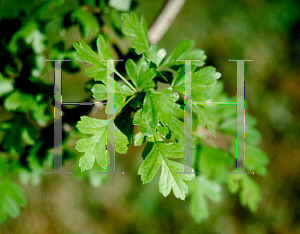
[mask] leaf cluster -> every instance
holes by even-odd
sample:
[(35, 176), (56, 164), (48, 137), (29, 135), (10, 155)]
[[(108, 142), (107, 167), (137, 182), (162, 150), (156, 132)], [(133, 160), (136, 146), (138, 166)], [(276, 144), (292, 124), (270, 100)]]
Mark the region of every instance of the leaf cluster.
[[(140, 126), (140, 132), (134, 136), (134, 145), (140, 145), (147, 142), (143, 155), (144, 160), (138, 171), (143, 183), (147, 183), (151, 181), (159, 168), (162, 170), (159, 185), (160, 192), (166, 197), (172, 189), (176, 198), (184, 200), (188, 191), (188, 187), (184, 181), (192, 180), (195, 176), (194, 174), (186, 175), (176, 173), (184, 171), (184, 165), (171, 159), (184, 158), (184, 126), (183, 119), (177, 115), (184, 111), (182, 106), (184, 91), (184, 63), (176, 60), (181, 59), (190, 59), (201, 60), (192, 65), (193, 87), (193, 100), (203, 102), (210, 99), (210, 90), (220, 76), (214, 67), (207, 67), (199, 69), (206, 57), (201, 49), (193, 49), (194, 41), (190, 40), (180, 42), (168, 57), (164, 49), (158, 49), (156, 45), (150, 45), (148, 38), (146, 22), (143, 17), (140, 22), (135, 13), (129, 14), (123, 13), (121, 17), (123, 22), (122, 31), (125, 35), (130, 36), (130, 46), (134, 49), (136, 54), (135, 58), (128, 58), (125, 62), (125, 75), (120, 74), (114, 67), (109, 66), (105, 60), (109, 60), (113, 57), (104, 38), (100, 35), (97, 40), (97, 54), (83, 40), (73, 44), (78, 58), (93, 65), (85, 70), (86, 75), (91, 77), (100, 82), (92, 87), (93, 97), (99, 101), (107, 101), (107, 82), (115, 76), (120, 77), (120, 83), (113, 79), (115, 92), (114, 103), (116, 116), (121, 115), (128, 119), (125, 124), (125, 128), (130, 130), (122, 133), (118, 127), (120, 119), (116, 118), (115, 139), (116, 144), (119, 144), (118, 139), (122, 139), (128, 146), (132, 140), (134, 126)], [(99, 120), (86, 117), (77, 123), (77, 128), (83, 133), (96, 134), (92, 137), (79, 140), (76, 146), (77, 150), (86, 154), (79, 160), (82, 171), (92, 168), (95, 159), (99, 166), (106, 168), (107, 156), (105, 149), (106, 145), (105, 136), (105, 120)], [(128, 149), (115, 147), (117, 153), (126, 153)], [(86, 129), (93, 127), (97, 128), (99, 121), (103, 124), (95, 132)], [(168, 88), (160, 90), (158, 86), (162, 83), (169, 84)], [(206, 124), (210, 120), (202, 118), (202, 123)]]

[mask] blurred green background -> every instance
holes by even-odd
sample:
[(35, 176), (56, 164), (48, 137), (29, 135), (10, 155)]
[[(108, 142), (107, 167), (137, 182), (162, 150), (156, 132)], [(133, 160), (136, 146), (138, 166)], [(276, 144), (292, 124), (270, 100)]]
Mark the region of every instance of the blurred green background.
[[(262, 198), (257, 212), (253, 214), (246, 208), (240, 205), (238, 195), (232, 196), (223, 188), (223, 200), (219, 203), (209, 203), (210, 218), (199, 224), (195, 223), (189, 212), (188, 202), (177, 200), (172, 194), (165, 198), (158, 192), (158, 174), (150, 184), (143, 185), (137, 173), (138, 168), (142, 161), (141, 154), (143, 147), (130, 147), (129, 155), (119, 155), (117, 161), (117, 169), (126, 171), (126, 175), (113, 175), (99, 188), (94, 188), (84, 181), (79, 181), (72, 175), (45, 175), (40, 186), (23, 186), (27, 199), (27, 205), (17, 219), (9, 219), (5, 224), (0, 226), (0, 233), (158, 233), (253, 233), (257, 234), (274, 233), (300, 233), (300, 117), (300, 52), (300, 2), (291, 0), (279, 1), (256, 0), (250, 1), (224, 1), (187, 0), (184, 6), (158, 46), (171, 52), (180, 40), (195, 39), (195, 48), (202, 48), (207, 56), (206, 65), (213, 65), (222, 75), (221, 79), (225, 84), (225, 90), (231, 97), (236, 95), (236, 63), (227, 61), (231, 59), (249, 59), (254, 61), (245, 63), (245, 85), (246, 99), (249, 105), (247, 111), (257, 118), (257, 128), (262, 134), (261, 148), (269, 155), (270, 160), (268, 173), (265, 177), (253, 176), (259, 183), (262, 190)], [(149, 27), (167, 1), (151, 0), (139, 0), (136, 11), (139, 16), (144, 15)], [(76, 78), (72, 78), (73, 86), (64, 85), (64, 93), (65, 101), (74, 101), (73, 97), (84, 100), (83, 83), (87, 81), (82, 72)], [(79, 39), (77, 30), (69, 32), (69, 47)], [(72, 171), (75, 164), (67, 163), (63, 170)], [(53, 80), (51, 71), (48, 77)], [(66, 81), (69, 75), (63, 74)], [(72, 8), (72, 0), (68, 4)], [(57, 37), (54, 32), (53, 40)]]

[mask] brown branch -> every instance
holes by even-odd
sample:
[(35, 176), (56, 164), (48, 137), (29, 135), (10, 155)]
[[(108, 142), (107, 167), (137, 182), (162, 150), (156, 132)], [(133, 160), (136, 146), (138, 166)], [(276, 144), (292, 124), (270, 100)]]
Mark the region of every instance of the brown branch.
[(183, 6), (186, 0), (169, 0), (153, 24), (148, 31), (148, 35), (150, 43), (153, 44), (157, 44), (165, 34), (171, 25)]
[(206, 145), (224, 150), (224, 151), (229, 152), (231, 144), (230, 140), (227, 139), (224, 135), (217, 131), (216, 134), (216, 138), (211, 134), (207, 128), (199, 126), (196, 130), (195, 133), (196, 136), (201, 138), (202, 142)]

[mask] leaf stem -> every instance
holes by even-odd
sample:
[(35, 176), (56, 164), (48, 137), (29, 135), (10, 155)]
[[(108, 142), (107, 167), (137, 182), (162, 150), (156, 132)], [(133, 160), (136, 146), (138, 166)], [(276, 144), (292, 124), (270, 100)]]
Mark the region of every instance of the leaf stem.
[(122, 107), (119, 108), (121, 109), (117, 110), (116, 114), (117, 113), (123, 109), (123, 107), (125, 107), (132, 99), (136, 97), (135, 95), (131, 96), (122, 106)]
[(128, 85), (136, 94), (137, 92), (137, 91), (124, 77), (115, 69), (114, 72)]

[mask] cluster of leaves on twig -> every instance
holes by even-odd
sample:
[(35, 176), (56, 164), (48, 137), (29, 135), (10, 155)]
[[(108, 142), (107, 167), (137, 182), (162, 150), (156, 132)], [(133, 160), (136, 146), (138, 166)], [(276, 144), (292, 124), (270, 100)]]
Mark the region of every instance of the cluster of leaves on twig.
[[(130, 46), (135, 52), (134, 60), (129, 57), (125, 62), (125, 71), (123, 75), (116, 70), (108, 66), (105, 60), (109, 60), (113, 57), (103, 37), (99, 36), (97, 40), (97, 54), (83, 41), (74, 44), (78, 58), (93, 65), (85, 70), (86, 75), (94, 78), (98, 83), (93, 86), (92, 90), (94, 98), (99, 101), (107, 101), (107, 79), (113, 79), (114, 76), (107, 76), (107, 70), (119, 77), (119, 82), (115, 81), (115, 138), (116, 152), (123, 154), (127, 152), (127, 148), (133, 140), (135, 146), (139, 146), (146, 142), (142, 156), (144, 160), (140, 166), (138, 172), (143, 183), (149, 183), (161, 167), (159, 190), (165, 197), (173, 190), (174, 196), (184, 201), (188, 192), (188, 187), (185, 181), (190, 181), (188, 185), (192, 191), (191, 212), (198, 222), (208, 217), (208, 210), (205, 197), (218, 202), (221, 198), (221, 183), (228, 183), (230, 193), (240, 192), (241, 203), (248, 206), (252, 211), (256, 210), (258, 201), (260, 197), (260, 191), (255, 181), (249, 175), (228, 175), (228, 171), (235, 169), (235, 141), (233, 137), (235, 133), (235, 109), (218, 111), (211, 109), (206, 110), (203, 106), (193, 105), (194, 155), (195, 167), (203, 173), (194, 180), (195, 174), (176, 174), (184, 171), (184, 164), (176, 159), (184, 158), (184, 124), (183, 120), (184, 106), (184, 79), (185, 66), (178, 59), (201, 60), (193, 63), (192, 68), (192, 96), (194, 102), (204, 102), (211, 99), (211, 93), (217, 98), (227, 101), (231, 100), (222, 91), (222, 86), (216, 84), (220, 75), (214, 67), (198, 68), (204, 65), (205, 55), (201, 49), (193, 49), (194, 40), (181, 41), (168, 57), (165, 50), (149, 44), (146, 24), (143, 16), (140, 22), (135, 13), (130, 14), (122, 13), (122, 32), (126, 35), (131, 37)], [(106, 138), (106, 126), (109, 121), (82, 116), (76, 127), (83, 133), (91, 134), (91, 137), (80, 139), (75, 146), (77, 150), (84, 153), (79, 162), (82, 171), (91, 169), (95, 162), (101, 167), (105, 169), (107, 165)], [(266, 173), (267, 156), (256, 146), (260, 138), (259, 133), (252, 127), (255, 123), (252, 117), (247, 115), (247, 133), (250, 134), (246, 143), (247, 169), (262, 175)], [(231, 142), (231, 147), (228, 151), (219, 149), (217, 144), (208, 146), (202, 141), (202, 135), (198, 133), (199, 126), (204, 126), (216, 137), (216, 130)], [(139, 132), (134, 136), (134, 126), (139, 126)], [(160, 83), (168, 84), (166, 88), (160, 89)]]

